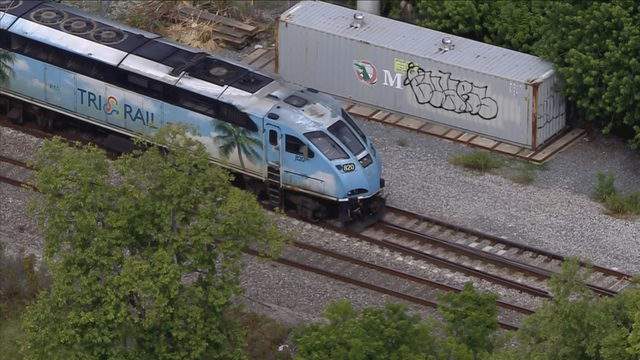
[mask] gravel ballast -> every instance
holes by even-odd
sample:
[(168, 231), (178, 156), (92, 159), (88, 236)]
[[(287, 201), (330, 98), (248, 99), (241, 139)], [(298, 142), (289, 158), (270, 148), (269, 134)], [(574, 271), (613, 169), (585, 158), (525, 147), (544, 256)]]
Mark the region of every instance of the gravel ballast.
[(597, 264), (635, 273), (640, 271), (640, 264), (637, 260), (640, 255), (640, 221), (636, 219), (618, 219), (605, 214), (602, 206), (590, 198), (598, 170), (605, 170), (619, 175), (620, 188), (624, 191), (640, 191), (640, 156), (627, 148), (620, 141), (598, 137), (590, 142), (581, 139), (575, 144), (554, 156), (542, 170), (537, 171), (537, 179), (530, 185), (520, 185), (501, 175), (487, 174), (481, 175), (450, 164), (449, 157), (474, 150), (465, 145), (408, 130), (373, 122), (358, 120), (365, 132), (371, 136), (383, 162), (383, 176), (387, 182), (386, 194), (389, 205), (428, 215), (567, 256), (577, 256)]
[[(623, 270), (637, 271), (639, 265), (635, 264), (638, 253), (635, 240), (640, 232), (639, 221), (616, 219), (604, 214), (600, 205), (589, 198), (588, 192), (595, 180), (592, 169), (598, 166), (599, 142), (580, 142), (556, 156), (531, 185), (519, 185), (500, 175), (477, 175), (448, 163), (449, 156), (472, 150), (459, 144), (417, 133), (375, 123), (362, 122), (362, 127), (374, 140), (384, 163), (384, 176), (387, 180), (387, 198), (391, 205), (442, 218), (470, 227), (566, 255), (577, 255), (606, 266), (616, 266)], [(348, 298), (358, 307), (381, 305), (398, 299), (297, 269), (247, 256), (242, 281), (246, 294), (243, 301), (252, 309), (267, 314), (271, 313), (287, 323), (295, 324), (320, 319), (327, 304), (337, 299)], [(281, 219), (281, 227), (293, 231), (299, 239), (422, 276), (460, 286), (471, 278), (457, 274), (450, 274), (427, 263), (373, 249), (313, 225), (303, 225), (294, 219)], [(5, 184), (0, 184), (0, 200), (3, 204), (0, 216), (0, 238), (12, 253), (25, 252), (41, 256), (42, 240), (25, 209), (31, 193)], [(5, 128), (0, 128), (0, 154), (26, 161), (36, 151), (42, 140)], [(603, 160), (615, 173), (625, 174), (623, 184), (633, 185), (640, 177), (628, 163), (635, 155), (622, 147), (606, 146), (609, 161)], [(474, 281), (479, 288), (498, 292), (503, 299), (535, 308), (540, 301), (482, 281)], [(593, 156), (590, 167), (580, 165), (580, 156)], [(591, 184), (573, 189), (573, 184), (592, 177)], [(417, 305), (410, 308), (425, 314), (430, 311)], [(624, 160), (610, 161), (611, 157)]]

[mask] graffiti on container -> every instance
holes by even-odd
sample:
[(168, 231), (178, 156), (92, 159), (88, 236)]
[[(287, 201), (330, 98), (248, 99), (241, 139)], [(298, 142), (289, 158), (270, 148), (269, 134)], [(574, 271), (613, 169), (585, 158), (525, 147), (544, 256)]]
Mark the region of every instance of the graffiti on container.
[(406, 76), (402, 85), (410, 85), (412, 91), (417, 102), (422, 105), (428, 104), (434, 107), (454, 112), (460, 114), (468, 114), (476, 116), (486, 120), (490, 120), (497, 117), (498, 109), (497, 101), (487, 95), (487, 86), (478, 86), (469, 81), (451, 78), (451, 73), (443, 72), (439, 70), (435, 71), (426, 71), (418, 65), (412, 62), (407, 65)]
[(563, 104), (556, 104), (556, 99), (555, 94), (551, 94), (542, 102), (541, 113), (536, 114), (537, 125), (537, 129), (541, 129), (545, 127), (549, 124), (554, 122), (565, 115), (564, 106), (560, 109), (561, 108), (557, 108)]

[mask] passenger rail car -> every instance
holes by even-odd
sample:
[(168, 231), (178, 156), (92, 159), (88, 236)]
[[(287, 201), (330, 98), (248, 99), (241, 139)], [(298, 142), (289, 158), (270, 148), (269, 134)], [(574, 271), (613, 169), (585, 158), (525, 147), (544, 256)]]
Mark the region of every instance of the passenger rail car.
[(378, 214), (384, 205), (382, 195), (381, 162), (370, 140), (333, 98), (313, 90), (289, 86), (237, 64), (170, 41), (158, 35), (127, 27), (59, 4), (24, 0), (0, 0), (0, 47), (11, 54), (9, 80), (0, 86), (0, 93), (11, 102), (14, 118), (21, 119), (21, 107), (13, 105), (26, 103), (57, 112), (126, 136), (141, 137), (153, 134), (158, 128), (172, 123), (183, 124), (194, 130), (192, 135), (207, 148), (213, 162), (230, 170), (275, 207), (292, 207), (308, 218), (339, 217), (342, 222)]

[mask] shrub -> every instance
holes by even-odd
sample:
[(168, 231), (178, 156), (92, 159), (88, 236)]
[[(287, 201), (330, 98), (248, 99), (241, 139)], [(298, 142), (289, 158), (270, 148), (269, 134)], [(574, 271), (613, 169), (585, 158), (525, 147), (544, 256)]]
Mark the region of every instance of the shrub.
[(613, 194), (606, 197), (603, 202), (608, 211), (612, 214), (617, 215), (623, 215), (628, 213), (627, 205), (624, 198), (617, 194)]
[(499, 168), (504, 165), (502, 161), (494, 155), (484, 151), (475, 151), (470, 153), (458, 155), (453, 157), (450, 161), (452, 164), (461, 166), (465, 168), (475, 170), (481, 172), (487, 172), (491, 170)]
[(22, 256), (10, 256), (5, 253), (5, 249), (0, 242), (0, 319), (12, 318), (13, 314), (19, 312), (23, 306), (32, 301), (42, 289), (49, 288), (50, 280), (45, 267), (36, 268), (34, 255)]
[(607, 198), (618, 194), (614, 184), (615, 180), (614, 175), (610, 173), (606, 174), (602, 172), (597, 172), (597, 181), (594, 194), (595, 199), (601, 202), (605, 202)]
[(626, 196), (620, 195), (614, 185), (615, 179), (614, 174), (598, 172), (597, 175), (597, 181), (594, 192), (595, 199), (604, 204), (605, 208), (613, 215), (625, 215), (629, 214), (640, 215), (640, 192), (635, 192)]
[(408, 145), (408, 141), (404, 138), (401, 138), (397, 140), (397, 145), (401, 147), (406, 147)]

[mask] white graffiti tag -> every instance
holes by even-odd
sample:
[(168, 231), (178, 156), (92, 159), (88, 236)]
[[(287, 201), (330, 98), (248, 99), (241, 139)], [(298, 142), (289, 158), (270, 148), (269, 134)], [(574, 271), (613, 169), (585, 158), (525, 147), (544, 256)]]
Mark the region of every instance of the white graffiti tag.
[(464, 80), (455, 79), (451, 78), (451, 73), (439, 71), (434, 72), (430, 71), (425, 71), (419, 66), (413, 63), (409, 63), (404, 81), (405, 86), (410, 85), (412, 91), (416, 99), (419, 104), (428, 104), (434, 107), (450, 111), (461, 114), (465, 113), (481, 117), (482, 119), (489, 120), (496, 118), (498, 111), (498, 105), (496, 101), (487, 95), (487, 86), (478, 86), (471, 82)]

